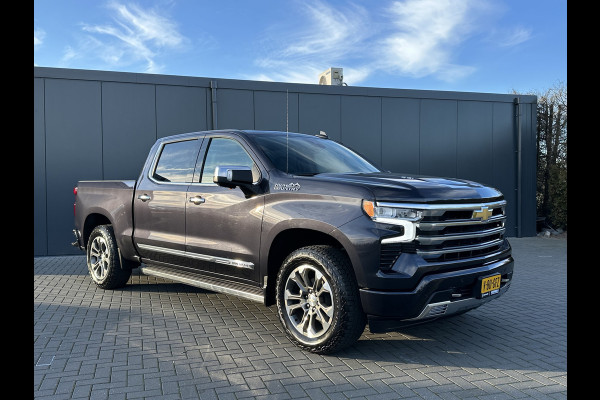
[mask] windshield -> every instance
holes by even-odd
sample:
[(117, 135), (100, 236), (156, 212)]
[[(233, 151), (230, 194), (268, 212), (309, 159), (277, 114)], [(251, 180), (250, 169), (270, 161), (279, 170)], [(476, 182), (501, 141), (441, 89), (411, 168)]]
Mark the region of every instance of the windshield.
[(274, 134), (268, 132), (252, 135), (252, 138), (278, 170), (296, 175), (306, 175), (310, 176), (322, 173), (365, 173), (380, 172), (380, 170), (362, 157), (340, 144), (334, 141), (304, 134), (292, 133), (286, 134)]

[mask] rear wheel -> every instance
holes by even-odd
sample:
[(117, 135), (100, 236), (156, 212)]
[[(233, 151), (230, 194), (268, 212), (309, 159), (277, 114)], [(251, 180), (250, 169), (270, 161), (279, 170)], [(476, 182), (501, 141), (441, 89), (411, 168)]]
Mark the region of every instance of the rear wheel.
[(365, 329), (366, 319), (361, 307), (357, 285), (347, 255), (338, 249), (328, 246), (310, 246), (293, 251), (285, 260), (278, 274), (276, 286), (278, 312), (287, 335), (296, 345), (311, 352), (323, 354), (339, 350), (355, 343)]
[(87, 262), (88, 270), (93, 281), (97, 286), (103, 289), (115, 289), (125, 286), (131, 275), (131, 266), (125, 261), (122, 266), (116, 241), (113, 230), (111, 225), (102, 225), (95, 228), (92, 232), (88, 241), (87, 250)]

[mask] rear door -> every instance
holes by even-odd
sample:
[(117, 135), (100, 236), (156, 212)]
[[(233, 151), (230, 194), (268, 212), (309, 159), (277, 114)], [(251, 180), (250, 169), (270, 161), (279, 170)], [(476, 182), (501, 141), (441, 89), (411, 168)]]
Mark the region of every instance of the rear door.
[(186, 219), (186, 251), (194, 259), (195, 267), (206, 272), (242, 281), (247, 280), (258, 281), (260, 237), (264, 202), (264, 196), (259, 194), (248, 198), (239, 187), (232, 189), (219, 186), (213, 182), (214, 171), (216, 167), (225, 165), (246, 166), (252, 168), (255, 185), (259, 182), (262, 175), (249, 147), (237, 137), (220, 134), (212, 134), (206, 136), (197, 169), (200, 173), (199, 181), (189, 185)]
[(185, 258), (185, 234), (187, 190), (193, 178), (196, 159), (204, 136), (199, 136), (162, 142), (157, 150), (155, 158), (149, 168), (148, 173), (141, 177), (134, 198), (134, 234), (135, 242), (142, 258), (180, 265)]

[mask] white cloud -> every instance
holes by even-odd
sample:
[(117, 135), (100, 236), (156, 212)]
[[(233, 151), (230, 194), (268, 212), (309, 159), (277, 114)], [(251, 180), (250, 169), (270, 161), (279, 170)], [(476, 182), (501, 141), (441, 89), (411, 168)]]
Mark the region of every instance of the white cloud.
[(128, 66), (143, 63), (145, 72), (154, 73), (160, 72), (162, 68), (158, 61), (164, 53), (181, 48), (187, 43), (187, 39), (178, 30), (177, 24), (158, 9), (145, 9), (134, 4), (127, 5), (116, 2), (110, 2), (107, 6), (111, 12), (113, 21), (111, 23), (94, 25), (83, 23), (82, 30), (88, 34), (79, 37), (79, 42), (76, 48), (69, 46), (65, 49), (62, 60), (64, 64), (78, 58), (98, 58), (109, 68)]
[(389, 74), (416, 78), (432, 76), (445, 81), (455, 81), (467, 77), (477, 69), (473, 66), (457, 64), (457, 53), (465, 41), (480, 28), (478, 18), (488, 12), (491, 6), (487, 0), (399, 0), (390, 2), (378, 9), (375, 4), (369, 8), (351, 4), (332, 5), (320, 0), (313, 0), (302, 4), (304, 12), (297, 17), (297, 25), (303, 28), (282, 33), (271, 33), (279, 38), (265, 56), (256, 59), (254, 64), (260, 68), (260, 72), (249, 78), (256, 79), (306, 83), (318, 83), (318, 74), (330, 67), (344, 67), (344, 81), (351, 85), (356, 85), (380, 70)]
[(514, 27), (516, 28), (509, 29), (496, 35), (496, 42), (499, 46), (504, 47), (513, 47), (518, 45), (527, 41), (531, 38), (532, 34), (531, 29), (520, 27)]
[(468, 38), (473, 28), (473, 21), (478, 11), (473, 1), (469, 0), (454, 1), (450, 0), (406, 0), (393, 2), (388, 11), (392, 26), (387, 36), (381, 40), (377, 49), (379, 61), (379, 67), (390, 72), (417, 78), (432, 75), (440, 79), (450, 81), (465, 77), (474, 71), (475, 67), (458, 65), (453, 62), (456, 49)]
[(37, 29), (34, 29), (34, 50), (35, 50), (41, 46), (46, 35), (46, 33), (43, 29), (39, 28), (35, 28)]
[(73, 48), (70, 46), (66, 46), (64, 52), (63, 51), (63, 56), (61, 60), (62, 63), (67, 63), (72, 60), (78, 58), (79, 56), (78, 52)]
[[(255, 60), (255, 65), (261, 68), (261, 73), (245, 77), (250, 79), (271, 80), (301, 83), (318, 83), (318, 75), (329, 67), (339, 67), (340, 62), (348, 57), (360, 57), (360, 53), (363, 43), (374, 33), (368, 17), (368, 11), (363, 7), (351, 4), (343, 6), (334, 6), (320, 0), (312, 0), (301, 3), (301, 8), (298, 18), (298, 25), (303, 27), (298, 30), (290, 30), (289, 26), (285, 27), (286, 31), (271, 33), (275, 38), (274, 50), (268, 51), (266, 55)], [(350, 74), (357, 79), (363, 79), (369, 74), (364, 70), (357, 74), (358, 69), (354, 69), (355, 73)], [(349, 69), (344, 68), (345, 79)], [(303, 15), (307, 20), (300, 20)]]
[(304, 3), (304, 10), (311, 22), (304, 30), (295, 34), (294, 41), (283, 50), (283, 56), (292, 57), (310, 57), (326, 55), (331, 58), (338, 58), (357, 51), (357, 47), (369, 34), (369, 25), (366, 17), (367, 11), (362, 7), (350, 4), (347, 8), (335, 7), (321, 1), (313, 0)]

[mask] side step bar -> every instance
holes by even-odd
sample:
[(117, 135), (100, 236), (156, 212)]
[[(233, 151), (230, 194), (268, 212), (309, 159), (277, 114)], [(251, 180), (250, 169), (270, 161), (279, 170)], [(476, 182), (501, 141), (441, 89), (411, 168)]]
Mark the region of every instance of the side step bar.
[(264, 303), (264, 297), (263, 290), (257, 286), (256, 287), (240, 283), (227, 281), (221, 279), (210, 277), (205, 275), (193, 274), (168, 268), (155, 266), (148, 266), (143, 264), (140, 267), (140, 272), (146, 275), (150, 275), (175, 281), (181, 283), (224, 294), (232, 295), (257, 302)]

